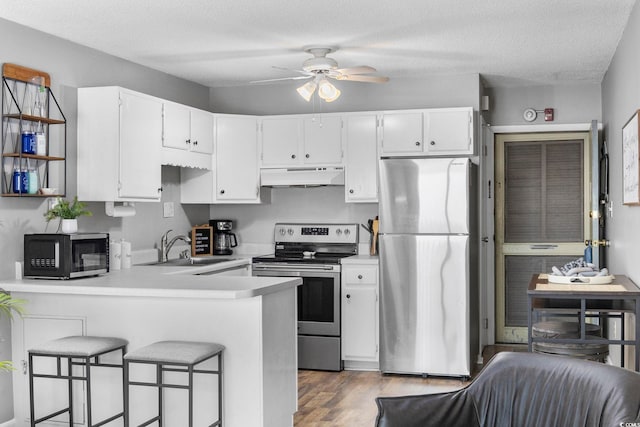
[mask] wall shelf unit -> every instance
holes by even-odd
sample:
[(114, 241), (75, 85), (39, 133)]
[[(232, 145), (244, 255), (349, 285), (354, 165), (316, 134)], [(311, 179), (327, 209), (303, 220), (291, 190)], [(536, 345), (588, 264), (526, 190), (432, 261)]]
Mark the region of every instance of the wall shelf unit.
[[(50, 78), (47, 73), (13, 64), (5, 63), (2, 68), (2, 126), (0, 160), (2, 170), (0, 174), (0, 195), (4, 197), (53, 197), (66, 195), (66, 154), (67, 122), (58, 102), (50, 88)], [(32, 144), (28, 150), (23, 147), (23, 134), (32, 134)], [(41, 194), (41, 188), (56, 188), (55, 194)], [(29, 178), (36, 181), (37, 185), (20, 185), (21, 181), (28, 182)], [(16, 172), (25, 174), (14, 177)]]

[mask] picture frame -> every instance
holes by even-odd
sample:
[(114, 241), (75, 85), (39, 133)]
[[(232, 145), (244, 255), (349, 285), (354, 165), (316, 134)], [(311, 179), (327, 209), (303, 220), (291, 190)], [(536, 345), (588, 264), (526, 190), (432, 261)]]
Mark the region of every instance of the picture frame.
[(206, 225), (196, 226), (192, 227), (191, 236), (191, 256), (194, 257), (211, 256), (213, 253), (213, 240), (214, 236), (213, 231), (213, 227)]
[(640, 205), (640, 149), (639, 145), (640, 123), (640, 110), (637, 110), (622, 128), (622, 142), (623, 200), (623, 205)]

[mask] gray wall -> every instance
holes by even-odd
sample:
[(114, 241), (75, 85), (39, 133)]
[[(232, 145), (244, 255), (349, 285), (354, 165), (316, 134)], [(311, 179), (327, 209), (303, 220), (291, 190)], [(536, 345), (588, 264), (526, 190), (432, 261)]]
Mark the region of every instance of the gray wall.
[(609, 268), (612, 272), (629, 276), (636, 284), (640, 284), (640, 263), (638, 263), (640, 232), (640, 206), (626, 206), (622, 204), (622, 128), (636, 110), (640, 109), (640, 57), (637, 52), (640, 41), (640, 4), (636, 4), (619, 45), (603, 81), (602, 87), (604, 136), (608, 144), (610, 160), (610, 197), (613, 207), (613, 216), (606, 218), (607, 226), (607, 238), (612, 242), (607, 254)]
[(471, 106), (478, 111), (480, 92), (480, 81), (478, 73), (461, 75), (435, 76), (428, 79), (391, 79), (388, 83), (378, 84), (337, 81), (332, 83), (341, 90), (341, 97), (332, 103), (320, 102), (316, 95), (311, 102), (307, 102), (299, 96), (295, 89), (301, 85), (300, 80), (275, 84), (232, 87), (212, 88), (210, 92), (210, 106), (212, 111), (229, 113), (265, 115), (383, 110), (440, 107), (450, 107)]
[[(208, 88), (133, 64), (127, 61), (76, 45), (0, 19), (0, 62), (12, 63), (48, 72), (51, 77), (51, 86), (68, 120), (67, 196), (71, 198), (76, 194), (76, 100), (77, 88), (87, 86), (118, 85), (196, 107), (207, 109), (209, 102)], [(88, 205), (94, 213), (94, 217), (82, 217), (79, 221), (80, 231), (97, 230), (110, 232), (117, 238), (123, 237), (130, 241), (134, 250), (152, 247), (159, 239), (161, 230), (172, 228), (178, 231), (186, 231), (191, 224), (205, 222), (208, 217), (208, 206), (192, 206), (181, 208), (179, 204), (179, 176), (177, 168), (163, 167), (163, 201), (176, 201), (176, 217), (169, 219), (162, 219), (162, 205), (158, 203), (137, 203), (138, 212), (135, 217), (114, 219), (104, 216), (104, 204), (92, 203)], [(14, 263), (23, 259), (22, 235), (26, 233), (44, 232), (46, 223), (43, 218), (47, 203), (44, 198), (0, 198), (0, 278), (12, 278), (14, 274)], [(10, 374), (0, 373), (0, 423), (12, 418), (12, 398)], [(3, 317), (0, 321), (0, 360), (10, 360), (9, 321)], [(53, 222), (47, 231), (56, 231)]]
[[(504, 125), (547, 124), (566, 124), (589, 123), (593, 120), (601, 121), (602, 116), (601, 101), (601, 90), (599, 84), (576, 83), (574, 84), (535, 86), (507, 87), (488, 88), (486, 92), (490, 100), (490, 111), (485, 116), (492, 126)], [(533, 108), (538, 111), (547, 108), (554, 108), (554, 122), (545, 122), (541, 112), (535, 121), (530, 123), (523, 120), (523, 113), (526, 108)]]

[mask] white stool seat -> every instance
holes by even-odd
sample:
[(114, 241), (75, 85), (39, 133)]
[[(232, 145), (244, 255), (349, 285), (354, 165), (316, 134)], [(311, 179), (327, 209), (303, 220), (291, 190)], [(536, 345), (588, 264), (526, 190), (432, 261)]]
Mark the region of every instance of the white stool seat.
[(129, 343), (124, 339), (112, 337), (80, 336), (70, 336), (53, 340), (35, 346), (29, 350), (29, 352), (44, 355), (66, 355), (76, 357), (91, 357), (95, 355), (102, 354), (127, 345)]
[(215, 355), (223, 351), (225, 347), (221, 344), (204, 342), (178, 341), (160, 341), (130, 352), (125, 355), (125, 360), (136, 361), (147, 361), (166, 364), (179, 364), (194, 365)]

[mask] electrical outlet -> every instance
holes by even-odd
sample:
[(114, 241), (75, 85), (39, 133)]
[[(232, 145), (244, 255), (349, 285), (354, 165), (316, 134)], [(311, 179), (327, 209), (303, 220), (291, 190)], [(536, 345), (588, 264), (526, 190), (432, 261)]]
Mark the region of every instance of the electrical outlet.
[(164, 202), (163, 207), (163, 217), (165, 218), (169, 218), (174, 217), (174, 203), (172, 202)]

